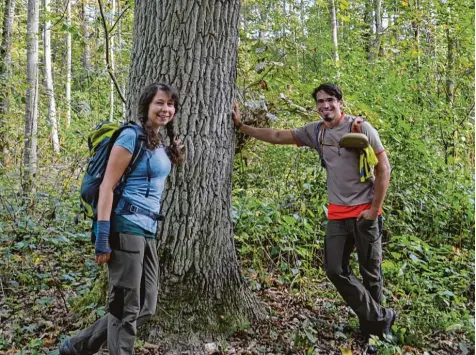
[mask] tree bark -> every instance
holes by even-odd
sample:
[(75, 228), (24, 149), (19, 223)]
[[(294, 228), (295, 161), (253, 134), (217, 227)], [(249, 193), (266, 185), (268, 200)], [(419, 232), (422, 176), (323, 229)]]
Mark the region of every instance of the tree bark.
[[(48, 98), (48, 116), (50, 123), (52, 145), (54, 153), (59, 154), (60, 152), (60, 147), (58, 133), (58, 127), (56, 111), (56, 104), (55, 100), (52, 70), (51, 49), (51, 40), (50, 33), (51, 21), (46, 20), (43, 27), (44, 39), (44, 62), (46, 94)], [(48, 13), (50, 5), (50, 0), (44, 0), (43, 3), (45, 12), (49, 17)]]
[(207, 0), (200, 2), (188, 0), (170, 0), (158, 2), (139, 0), (135, 6), (134, 39), (128, 89), (128, 111), (130, 116), (136, 113), (137, 96), (147, 84), (157, 80), (169, 83), (178, 88), (181, 94), (180, 111), (174, 120), (175, 133), (185, 142), (187, 157), (184, 164), (173, 169), (163, 196), (162, 214), (166, 217), (158, 233), (160, 262), (160, 290), (157, 322), (148, 331), (150, 341), (157, 342), (165, 336), (176, 348), (187, 339), (187, 346), (193, 346), (194, 340), (202, 340), (209, 336), (218, 336), (234, 325), (262, 317), (264, 312), (246, 284), (236, 255), (231, 214), (231, 197), (234, 143), (234, 135), (230, 114), (235, 91), (239, 8), (239, 0), (221, 1)]
[(24, 173), (23, 188), (24, 192), (28, 194), (32, 189), (33, 179), (37, 170), (37, 138), (38, 116), (38, 41), (39, 19), (39, 2), (35, 0), (28, 0), (28, 6), (27, 29), (27, 78), (26, 101), (25, 119), (24, 140)]
[(9, 85), (10, 74), (12, 37), (15, 7), (16, 1), (14, 0), (5, 0), (5, 7), (3, 21), (3, 28), (2, 41), (0, 47), (0, 78), (3, 78), (0, 81), (0, 164), (4, 167), (8, 165), (9, 146), (8, 143), (8, 135), (6, 131), (6, 126), (9, 109), (10, 92)]

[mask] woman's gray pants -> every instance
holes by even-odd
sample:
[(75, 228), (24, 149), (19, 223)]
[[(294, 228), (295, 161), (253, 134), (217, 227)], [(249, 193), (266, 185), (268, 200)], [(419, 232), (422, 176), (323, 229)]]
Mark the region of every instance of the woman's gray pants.
[(136, 328), (142, 324), (155, 313), (157, 300), (158, 286), (158, 259), (155, 239), (136, 235), (120, 233), (111, 237), (111, 258), (108, 263), (109, 281), (109, 313), (104, 316), (87, 329), (81, 331), (70, 340), (74, 350), (77, 354), (93, 354), (99, 351), (102, 344), (107, 340), (108, 353), (112, 355), (132, 354), (136, 332)]

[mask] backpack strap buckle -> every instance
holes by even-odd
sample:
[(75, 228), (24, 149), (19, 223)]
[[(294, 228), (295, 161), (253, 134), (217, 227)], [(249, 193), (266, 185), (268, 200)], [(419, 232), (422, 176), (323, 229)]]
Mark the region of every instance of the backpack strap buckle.
[(129, 211), (133, 213), (137, 213), (138, 211), (138, 207), (134, 205), (129, 205)]

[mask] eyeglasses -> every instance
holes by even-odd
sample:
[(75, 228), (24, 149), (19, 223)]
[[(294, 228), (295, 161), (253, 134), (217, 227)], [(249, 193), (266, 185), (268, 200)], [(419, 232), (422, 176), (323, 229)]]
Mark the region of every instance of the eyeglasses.
[(318, 99), (317, 102), (318, 105), (321, 105), (325, 103), (332, 103), (336, 101), (336, 98), (332, 97), (328, 97), (330, 98), (322, 99)]

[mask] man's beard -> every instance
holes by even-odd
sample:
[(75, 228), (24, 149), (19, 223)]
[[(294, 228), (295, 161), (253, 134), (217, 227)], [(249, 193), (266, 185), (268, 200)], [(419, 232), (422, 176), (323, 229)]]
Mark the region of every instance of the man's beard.
[(325, 114), (327, 115), (323, 115), (322, 118), (324, 121), (328, 122), (332, 122), (334, 118), (332, 114), (331, 116), (329, 113), (329, 115)]

